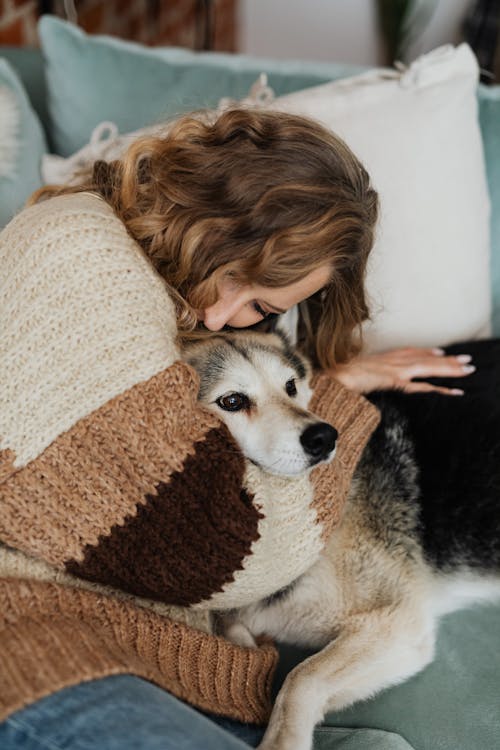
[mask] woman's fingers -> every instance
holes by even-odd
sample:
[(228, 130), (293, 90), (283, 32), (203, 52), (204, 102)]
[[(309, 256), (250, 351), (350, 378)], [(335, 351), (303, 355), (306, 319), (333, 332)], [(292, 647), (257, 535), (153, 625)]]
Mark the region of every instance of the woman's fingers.
[(469, 375), (474, 372), (476, 368), (471, 363), (471, 358), (469, 355), (447, 356), (433, 356), (422, 358), (415, 361), (403, 368), (407, 377), (411, 379), (417, 377), (463, 377)]
[(443, 395), (454, 396), (464, 396), (464, 390), (456, 388), (452, 389), (433, 385), (429, 383), (422, 383), (410, 381), (401, 386), (401, 389), (406, 393), (423, 393), (436, 392)]

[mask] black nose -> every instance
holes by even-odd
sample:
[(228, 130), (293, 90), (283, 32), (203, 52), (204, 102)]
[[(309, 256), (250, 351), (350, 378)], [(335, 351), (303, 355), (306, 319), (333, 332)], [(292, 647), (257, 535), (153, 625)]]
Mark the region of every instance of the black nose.
[(318, 422), (306, 428), (300, 437), (300, 441), (305, 451), (314, 459), (314, 463), (326, 459), (333, 450), (338, 436), (337, 430), (325, 422)]

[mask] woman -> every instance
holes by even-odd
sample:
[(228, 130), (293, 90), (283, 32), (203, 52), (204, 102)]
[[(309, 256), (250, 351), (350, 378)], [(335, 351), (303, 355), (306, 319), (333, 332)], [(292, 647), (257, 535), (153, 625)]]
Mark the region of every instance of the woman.
[[(336, 522), (357, 460), (377, 420), (373, 407), (326, 376), (316, 388), (314, 409), (340, 427), (339, 458), (324, 474), (335, 497), (322, 497), (314, 478), (310, 501), (304, 484), (281, 487), (242, 462), (226, 433), (195, 405), (196, 383), (179, 359), (175, 341), (223, 328), (251, 326), (300, 305), (299, 343), (315, 364), (359, 392), (381, 387), (446, 391), (412, 378), (464, 374), (464, 362), (434, 350), (408, 350), (370, 358), (360, 356), (360, 326), (368, 314), (363, 283), (377, 215), (377, 199), (365, 170), (344, 143), (315, 123), (292, 115), (235, 109), (211, 121), (198, 117), (181, 118), (165, 135), (137, 140), (119, 163), (96, 163), (91, 179), (77, 188), (44, 188), (0, 235), (0, 247), (5, 275), (5, 378), (0, 451), (1, 503), (1, 590), (5, 650), (2, 743), (3, 748), (57, 747), (236, 748), (245, 745), (150, 682), (155, 682), (205, 710), (254, 721), (271, 675), (269, 650), (232, 649), (210, 635), (203, 608), (235, 606), (289, 584), (319, 554), (322, 540)], [(255, 731), (230, 723), (230, 729), (254, 743)], [(202, 614), (173, 611), (169, 604), (198, 605)]]

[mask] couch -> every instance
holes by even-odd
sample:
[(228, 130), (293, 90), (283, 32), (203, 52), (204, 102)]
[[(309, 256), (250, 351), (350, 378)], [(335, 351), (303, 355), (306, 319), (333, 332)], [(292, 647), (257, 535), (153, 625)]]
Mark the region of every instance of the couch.
[[(103, 121), (111, 121), (125, 134), (169, 116), (201, 106), (217, 106), (222, 98), (242, 100), (263, 71), (266, 75), (257, 94), (266, 105), (269, 85), (277, 97), (289, 95), (339, 79), (350, 79), (364, 72), (358, 67), (333, 64), (259, 59), (238, 55), (196, 53), (174, 48), (150, 50), (121, 40), (92, 38), (58, 19), (43, 17), (41, 28), (42, 49), (0, 47), (0, 87), (7, 87), (16, 100), (21, 119), (18, 123), (21, 147), (17, 153), (17, 165), (6, 174), (0, 170), (0, 227), (23, 203), (31, 192), (42, 184), (41, 161), (48, 152), (67, 159), (89, 142), (93, 128)], [(488, 605), (446, 616), (441, 623), (436, 660), (419, 675), (347, 710), (329, 715), (315, 734), (314, 750), (361, 750), (365, 748), (391, 750), (492, 750), (500, 745), (500, 606)], [(456, 336), (500, 334), (500, 87), (478, 86), (475, 90), (482, 153), (480, 169), (485, 169), (490, 206), (487, 255), (465, 246), (463, 259), (453, 267), (454, 248), (443, 248), (444, 261), (437, 257), (425, 278), (436, 275), (438, 284), (445, 283), (440, 262), (470, 286), (443, 287), (442, 296), (450, 293), (449, 306), (454, 308), (451, 323), (466, 309), (463, 323), (457, 323)], [(307, 655), (303, 650), (282, 646), (275, 690), (291, 667)], [(484, 213), (480, 229), (485, 245), (487, 208), (480, 183), (471, 201), (471, 213), (476, 199), (479, 213)], [(464, 190), (481, 177), (460, 169), (466, 161), (464, 152), (454, 165), (457, 182), (463, 180)], [(480, 306), (488, 313), (488, 321), (469, 320)], [(430, 340), (439, 315), (428, 321)], [(431, 202), (433, 179), (424, 192)], [(450, 139), (459, 122), (447, 126)], [(476, 281), (476, 267), (482, 264), (481, 279)], [(368, 97), (375, 90), (368, 80)], [(445, 136), (437, 151), (446, 149)], [(429, 118), (437, 104), (432, 100)]]

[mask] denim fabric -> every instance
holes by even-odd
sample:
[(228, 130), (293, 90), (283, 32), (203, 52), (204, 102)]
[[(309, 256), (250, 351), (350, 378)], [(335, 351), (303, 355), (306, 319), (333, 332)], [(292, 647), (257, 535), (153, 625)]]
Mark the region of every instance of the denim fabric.
[(202, 714), (151, 683), (131, 675), (119, 675), (91, 681), (67, 688), (42, 699), (10, 716), (0, 727), (0, 749), (5, 750), (246, 750), (257, 745), (263, 734), (262, 728)]

